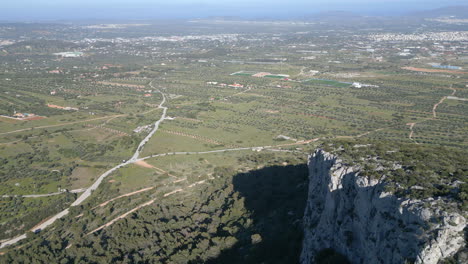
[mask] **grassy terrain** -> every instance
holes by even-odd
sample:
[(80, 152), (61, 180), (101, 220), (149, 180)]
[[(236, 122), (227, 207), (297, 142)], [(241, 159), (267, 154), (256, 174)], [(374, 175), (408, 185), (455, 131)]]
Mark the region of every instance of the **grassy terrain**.
[(318, 79), (308, 79), (302, 82), (306, 83), (315, 84), (330, 86), (337, 87), (339, 88), (342, 87), (349, 87), (350, 85), (349, 83), (345, 83), (337, 81), (332, 80)]

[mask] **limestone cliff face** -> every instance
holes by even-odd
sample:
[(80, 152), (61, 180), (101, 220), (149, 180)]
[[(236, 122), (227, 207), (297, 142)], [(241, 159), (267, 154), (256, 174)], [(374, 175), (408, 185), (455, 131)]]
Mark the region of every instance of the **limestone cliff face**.
[(400, 199), (384, 191), (384, 185), (379, 181), (360, 176), (359, 167), (346, 167), (337, 157), (318, 149), (309, 159), (309, 195), (304, 217), (304, 237), (301, 258), (301, 264), (314, 263), (315, 254), (322, 249), (331, 248), (344, 255), (353, 263), (405, 263), (405, 261), (428, 264), (435, 264), (440, 260), (453, 255), (464, 246), (464, 237), (463, 230), (466, 225), (466, 219), (460, 214), (444, 210), (447, 206), (447, 202), (440, 199), (416, 200)]

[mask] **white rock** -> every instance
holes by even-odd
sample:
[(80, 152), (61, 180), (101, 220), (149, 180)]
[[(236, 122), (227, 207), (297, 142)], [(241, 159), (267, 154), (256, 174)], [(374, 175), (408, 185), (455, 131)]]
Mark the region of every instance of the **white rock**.
[(454, 255), (464, 244), (463, 230), (466, 225), (466, 219), (462, 216), (455, 212), (446, 212), (441, 205), (445, 203), (443, 199), (428, 199), (424, 201), (399, 199), (390, 193), (384, 192), (384, 187), (379, 181), (359, 176), (359, 167), (346, 167), (334, 156), (318, 149), (309, 159), (309, 195), (304, 217), (304, 239), (300, 262), (304, 264), (314, 263), (314, 255), (322, 249), (331, 248), (346, 256), (353, 263), (404, 263), (408, 260), (426, 264), (436, 264), (439, 260)]

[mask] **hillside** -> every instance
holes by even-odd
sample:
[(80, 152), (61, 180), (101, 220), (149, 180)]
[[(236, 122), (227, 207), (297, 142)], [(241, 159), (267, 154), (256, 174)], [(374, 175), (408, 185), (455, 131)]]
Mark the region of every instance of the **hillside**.
[[(466, 224), (467, 185), (456, 182), (467, 182), (466, 153), (454, 150), (449, 156), (439, 148), (417, 147), (413, 144), (401, 144), (397, 145), (373, 141), (346, 141), (325, 142), (322, 146), (333, 150), (336, 156), (319, 151), (310, 157), (309, 168), (302, 161), (267, 153), (250, 155), (238, 161), (245, 166), (265, 167), (239, 174), (230, 167), (215, 168), (215, 178), (209, 181), (209, 186), (200, 186), (191, 194), (163, 196), (154, 190), (134, 196), (131, 200), (94, 207), (94, 200), (80, 208), (89, 212), (82, 214), (78, 208), (71, 211), (70, 216), (60, 221), (52, 233), (29, 234), (27, 241), (20, 249), (8, 252), (0, 258), (9, 263), (18, 263), (50, 259), (58, 262), (71, 263), (79, 261), (101, 263), (114, 262), (235, 263), (285, 263), (291, 260), (299, 261), (302, 247), (302, 263), (306, 263), (318, 253), (323, 262), (330, 258), (348, 258), (354, 262), (359, 258), (366, 263), (375, 263), (376, 259), (362, 252), (371, 248), (380, 255), (382, 263), (400, 263), (399, 258), (424, 263), (433, 263), (446, 258), (458, 259), (457, 253), (464, 243), (463, 230)], [(148, 201), (152, 197), (159, 197), (156, 202), (101, 230), (93, 230), (131, 208)], [(434, 253), (433, 245), (426, 250), (420, 243), (429, 244), (434, 238), (441, 245), (442, 255)], [(420, 184), (420, 188), (406, 187), (412, 177)], [(385, 248), (393, 249), (394, 261), (389, 261)], [(438, 161), (438, 169), (420, 167)], [(433, 152), (441, 155), (435, 155), (420, 159), (420, 154)], [(110, 190), (103, 188), (96, 197), (101, 197)], [(448, 231), (438, 236), (435, 230), (441, 228)], [(336, 229), (331, 230), (330, 221), (335, 221)], [(330, 247), (336, 251), (319, 251)], [(334, 186), (329, 194), (326, 186)], [(291, 164), (278, 166), (286, 161)], [(451, 241), (445, 248), (445, 241)], [(354, 205), (345, 203), (354, 201)]]
[(407, 15), (412, 16), (426, 18), (433, 18), (445, 16), (453, 16), (457, 18), (464, 19), (468, 18), (468, 6), (448, 6), (450, 7), (446, 7), (435, 9), (423, 11), (413, 12)]

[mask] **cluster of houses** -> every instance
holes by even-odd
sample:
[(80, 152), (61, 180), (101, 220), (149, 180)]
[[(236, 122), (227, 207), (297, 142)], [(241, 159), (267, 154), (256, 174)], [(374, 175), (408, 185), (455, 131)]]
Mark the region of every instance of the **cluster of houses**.
[(13, 115), (12, 116), (8, 116), (2, 115), (2, 117), (13, 119), (22, 120), (24, 121), (37, 120), (45, 118), (44, 116), (40, 116), (33, 113), (20, 113), (15, 110)]
[(15, 110), (15, 114), (14, 112), (13, 116), (15, 118), (21, 119), (26, 118), (35, 117), (36, 115), (32, 113), (17, 113)]
[(237, 83), (230, 84), (214, 82), (208, 82), (205, 84), (210, 85), (215, 85), (221, 87), (226, 87), (237, 88), (235, 89), (240, 88), (244, 88), (244, 85)]
[(370, 87), (378, 88), (379, 86), (376, 85), (364, 84), (357, 82), (353, 82), (351, 86), (355, 88)]
[(55, 53), (53, 54), (59, 57), (66, 58), (74, 58), (81, 57), (85, 54), (82, 52), (61, 52), (57, 53)]
[[(151, 97), (152, 95), (153, 90), (144, 90), (145, 93), (143, 96), (146, 97)], [(143, 91), (143, 90), (139, 90), (142, 91)]]

